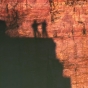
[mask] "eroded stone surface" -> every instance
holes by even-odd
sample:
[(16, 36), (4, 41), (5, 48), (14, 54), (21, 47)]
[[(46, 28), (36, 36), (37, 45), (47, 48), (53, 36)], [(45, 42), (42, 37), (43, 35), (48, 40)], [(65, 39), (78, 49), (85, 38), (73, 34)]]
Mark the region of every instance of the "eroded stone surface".
[[(88, 59), (87, 61), (88, 53), (88, 15), (88, 11), (87, 6), (88, 8), (88, 3), (86, 0), (84, 1), (79, 1), (74, 5), (70, 4), (70, 2), (67, 6), (66, 2), (65, 2), (61, 0), (56, 0), (53, 4), (51, 8), (48, 0), (29, 0), (26, 4), (26, 0), (24, 0), (16, 5), (16, 1), (15, 3), (11, 2), (9, 4), (9, 2), (5, 4), (0, 4), (0, 5), (3, 9), (0, 10), (1, 14), (0, 19), (4, 20), (6, 21), (8, 26), (11, 24), (12, 24), (12, 26), (10, 26), (6, 33), (10, 36), (13, 37), (34, 37), (32, 25), (34, 20), (36, 20), (40, 25), (38, 26), (38, 30), (41, 35), (40, 37), (43, 38), (42, 35), (42, 31), (41, 24), (45, 19), (47, 24), (46, 31), (47, 29), (48, 38), (53, 38), (53, 39), (56, 44), (56, 53), (57, 57), (61, 62), (64, 66), (63, 75), (65, 77), (69, 77), (71, 78), (71, 82), (72, 88), (87, 88), (88, 86), (87, 81), (88, 83)], [(16, 15), (12, 8), (15, 6), (15, 11), (17, 11), (18, 17), (17, 21), (16, 21), (12, 19), (17, 16), (12, 15), (14, 14)], [(8, 8), (6, 10), (6, 5), (8, 4)], [(19, 27), (17, 27), (15, 26), (19, 25)], [(3, 5), (3, 7), (1, 6)], [(16, 23), (17, 25), (15, 25)], [(13, 21), (13, 24), (12, 23)]]

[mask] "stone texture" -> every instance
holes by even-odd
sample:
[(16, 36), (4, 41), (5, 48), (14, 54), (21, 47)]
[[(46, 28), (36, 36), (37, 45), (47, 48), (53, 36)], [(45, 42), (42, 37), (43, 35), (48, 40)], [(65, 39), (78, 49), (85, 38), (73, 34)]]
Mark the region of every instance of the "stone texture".
[[(21, 0), (19, 0), (20, 2), (21, 3), (17, 3), (16, 1), (11, 2), (7, 1), (6, 3), (2, 4), (0, 4), (1, 9), (0, 10), (0, 19), (4, 20), (8, 23), (7, 24), (9, 30), (6, 31), (7, 35), (11, 36), (12, 37), (34, 37), (33, 32), (32, 25), (34, 20), (37, 20), (37, 23), (40, 23), (39, 27), (38, 25), (38, 30), (40, 33), (41, 34), (42, 32), (41, 24), (45, 19), (47, 24), (47, 29), (48, 37), (53, 39), (56, 44), (56, 53), (57, 57), (63, 65), (64, 66), (63, 75), (65, 77), (69, 77), (71, 80), (71, 87), (74, 88), (87, 88), (88, 86), (88, 58), (87, 60), (88, 56), (88, 11), (87, 6), (88, 8), (88, 3), (86, 0), (84, 1), (80, 1), (80, 0), (73, 5), (69, 2), (70, 3), (66, 4), (66, 0), (55, 0), (51, 6), (50, 8), (50, 4), (48, 0), (29, 0), (27, 3), (26, 0), (25, 0), (21, 2)], [(18, 17), (17, 21), (14, 21), (13, 18), (12, 10), (15, 15), (15, 13), (13, 10), (14, 8), (17, 13), (18, 13)], [(13, 22), (13, 24), (15, 24), (19, 25), (19, 27), (13, 26), (15, 27), (9, 25)], [(8, 8), (6, 8), (6, 6), (8, 3)], [(41, 38), (43, 37), (41, 35)], [(3, 8), (2, 6), (3, 4)]]

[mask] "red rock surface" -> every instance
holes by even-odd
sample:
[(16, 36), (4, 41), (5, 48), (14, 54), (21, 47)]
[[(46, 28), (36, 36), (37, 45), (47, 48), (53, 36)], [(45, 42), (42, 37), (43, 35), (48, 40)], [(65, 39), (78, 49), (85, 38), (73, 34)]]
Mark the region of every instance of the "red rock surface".
[[(71, 87), (74, 88), (87, 88), (88, 86), (88, 47), (88, 9), (88, 2), (82, 0), (75, 3), (74, 5), (70, 4), (70, 1), (67, 5), (66, 3), (65, 0), (55, 0), (52, 6), (50, 8), (50, 4), (48, 0), (27, 0), (27, 3), (26, 0), (23, 1), (19, 0), (20, 2), (16, 5), (17, 2), (14, 3), (14, 1), (12, 2), (8, 2), (11, 0), (8, 0), (5, 4), (4, 1), (1, 5), (0, 3), (1, 8), (0, 11), (2, 14), (0, 14), (0, 19), (2, 19), (6, 21), (8, 26), (13, 22), (15, 25), (15, 23), (12, 16), (13, 7), (15, 7), (15, 10), (18, 11), (18, 15), (17, 24), (19, 25), (18, 29), (17, 27), (9, 27), (9, 30), (6, 31), (7, 34), (12, 37), (34, 37), (33, 32), (32, 25), (34, 20), (36, 19), (38, 24), (46, 20), (47, 24), (47, 29), (48, 37), (53, 39), (56, 44), (56, 54), (59, 59), (64, 66), (63, 75), (65, 77), (70, 77), (71, 81)], [(42, 30), (41, 25), (38, 26), (38, 30), (41, 34)], [(8, 11), (7, 13), (6, 6), (8, 3)], [(53, 19), (53, 22), (50, 21)], [(3, 4), (3, 8), (2, 6)], [(42, 39), (42, 36), (41, 37)]]

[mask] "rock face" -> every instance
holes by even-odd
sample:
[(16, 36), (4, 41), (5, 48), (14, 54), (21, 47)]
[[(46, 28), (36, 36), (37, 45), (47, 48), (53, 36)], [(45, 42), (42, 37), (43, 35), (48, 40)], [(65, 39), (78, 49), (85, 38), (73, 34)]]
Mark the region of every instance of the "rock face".
[[(63, 72), (63, 76), (68, 77), (70, 77), (71, 81), (71, 84), (72, 88), (87, 88), (88, 86), (88, 63), (87, 59), (88, 55), (88, 17), (88, 11), (87, 6), (88, 8), (88, 4), (87, 0), (79, 0), (74, 2), (74, 4), (71, 0), (55, 0), (52, 2), (49, 1), (51, 0), (25, 0), (21, 2), (21, 0), (19, 0), (19, 3), (15, 2), (16, 3), (7, 1), (5, 4), (3, 1), (1, 5), (0, 3), (0, 7), (2, 8), (0, 11), (2, 13), (0, 17), (1, 20), (5, 20), (7, 24), (8, 28), (7, 32), (6, 30), (7, 35), (11, 36), (12, 37), (30, 37), (35, 38), (33, 37), (46, 38), (53, 38), (53, 39), (56, 44), (56, 54), (59, 59), (63, 64), (64, 68)], [(3, 4), (3, 9), (2, 7)], [(68, 3), (66, 2), (68, 1)]]

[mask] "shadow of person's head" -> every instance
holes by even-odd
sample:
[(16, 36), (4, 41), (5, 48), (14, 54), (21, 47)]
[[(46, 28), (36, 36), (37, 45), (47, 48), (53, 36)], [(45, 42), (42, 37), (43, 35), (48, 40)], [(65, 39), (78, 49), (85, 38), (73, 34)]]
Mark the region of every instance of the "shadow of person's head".
[(37, 20), (34, 20), (34, 23), (37, 23)]

